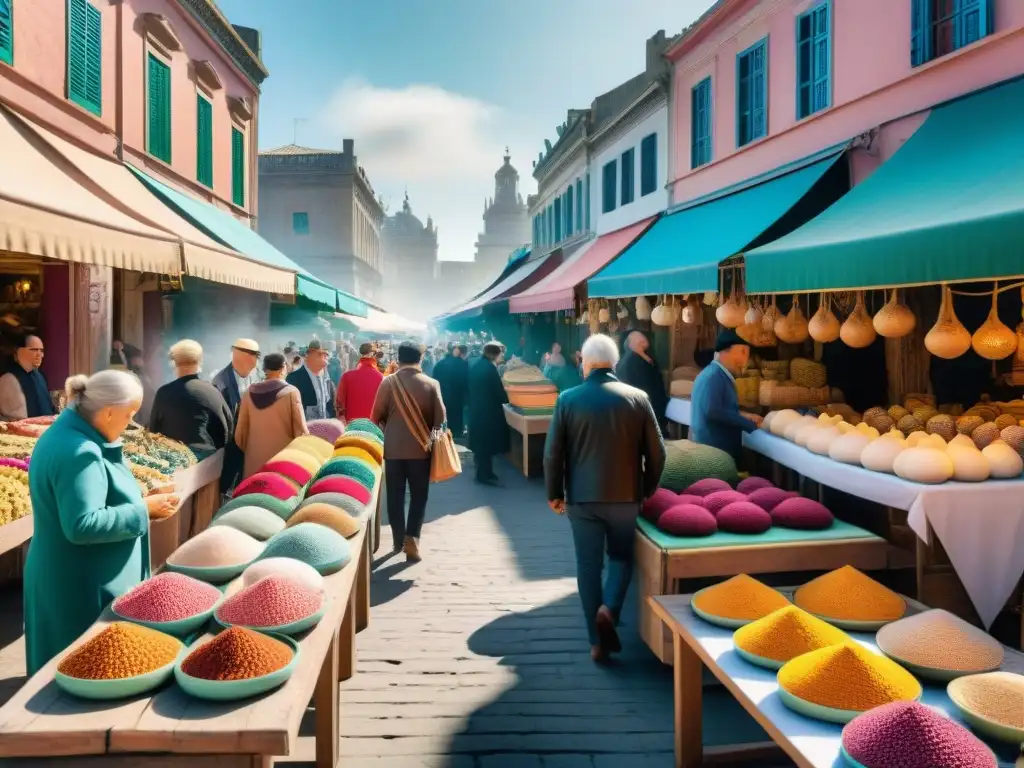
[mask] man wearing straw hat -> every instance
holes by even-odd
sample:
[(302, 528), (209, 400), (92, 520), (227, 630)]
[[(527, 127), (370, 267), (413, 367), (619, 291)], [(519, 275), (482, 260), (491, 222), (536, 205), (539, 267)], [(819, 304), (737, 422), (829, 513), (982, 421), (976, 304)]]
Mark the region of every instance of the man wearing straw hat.
[[(220, 391), (231, 410), (233, 420), (237, 420), (238, 412), (242, 398), (251, 385), (260, 381), (257, 365), (260, 359), (260, 347), (254, 339), (240, 338), (233, 342), (231, 363), (216, 374), (211, 382)], [(244, 456), (231, 435), (225, 449), (224, 461), (221, 480), (221, 490), (224, 494), (231, 489), (240, 478), (244, 464)]]

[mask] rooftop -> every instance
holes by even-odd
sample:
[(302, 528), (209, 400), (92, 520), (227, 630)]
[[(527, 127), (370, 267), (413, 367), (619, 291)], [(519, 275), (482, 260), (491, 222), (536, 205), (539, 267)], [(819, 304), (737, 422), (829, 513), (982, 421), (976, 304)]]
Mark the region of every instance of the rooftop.
[(320, 149), (304, 147), (294, 144), (290, 144), (260, 152), (260, 156), (298, 156), (302, 155), (319, 156), (324, 156), (341, 155), (345, 153), (341, 150), (325, 149)]

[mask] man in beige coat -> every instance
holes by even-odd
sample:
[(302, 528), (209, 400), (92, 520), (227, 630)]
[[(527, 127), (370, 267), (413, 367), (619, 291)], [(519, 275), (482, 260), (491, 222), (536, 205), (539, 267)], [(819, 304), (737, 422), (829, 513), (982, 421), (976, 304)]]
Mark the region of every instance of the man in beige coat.
[(235, 432), (235, 442), (244, 454), (244, 479), (256, 472), (275, 455), (289, 445), (294, 438), (309, 432), (306, 422), (299, 390), (285, 381), (286, 363), (284, 355), (272, 352), (264, 358), (264, 372), (267, 380), (250, 385), (241, 401)]

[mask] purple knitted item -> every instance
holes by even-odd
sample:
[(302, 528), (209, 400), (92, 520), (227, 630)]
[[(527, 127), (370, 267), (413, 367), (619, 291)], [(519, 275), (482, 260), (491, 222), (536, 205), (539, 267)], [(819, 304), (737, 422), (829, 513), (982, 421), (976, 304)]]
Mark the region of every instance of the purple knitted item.
[(681, 493), (677, 496), (675, 504), (695, 504), (698, 506), (702, 506), (702, 497), (684, 493)]
[(745, 494), (749, 494), (759, 489), (775, 487), (772, 482), (764, 478), (755, 476), (751, 476), (740, 481), (737, 486), (736, 490)]
[(679, 504), (668, 509), (662, 514), (657, 523), (659, 529), (674, 536), (689, 537), (709, 536), (715, 533), (718, 527), (714, 516), (704, 508), (693, 504)]
[(754, 503), (747, 501), (731, 503), (718, 512), (716, 519), (720, 530), (732, 533), (743, 534), (757, 534), (765, 532), (771, 527), (772, 519), (770, 515)]
[(658, 488), (652, 496), (643, 502), (640, 513), (643, 518), (656, 525), (660, 516), (669, 508), (675, 505), (679, 504), (679, 497), (673, 492), (667, 489), (662, 488)]
[(716, 491), (732, 490), (732, 487), (726, 481), (715, 478), (705, 478), (694, 483), (682, 492), (686, 494), (703, 497)]
[(310, 434), (325, 440), (333, 445), (337, 439), (341, 437), (345, 430), (344, 423), (336, 419), (321, 419), (308, 422), (308, 426)]
[(772, 487), (773, 488), (764, 488), (754, 491), (748, 495), (748, 500), (760, 507), (767, 512), (771, 512), (778, 504), (787, 499), (799, 497), (799, 494), (795, 492), (785, 491), (781, 489)]
[(800, 497), (783, 500), (770, 513), (773, 524), (781, 527), (798, 530), (822, 530), (831, 527), (835, 521), (832, 514), (826, 507), (814, 500)]
[(728, 490), (716, 491), (705, 496), (701, 501), (701, 505), (710, 512), (715, 515), (726, 506), (734, 502), (747, 501), (747, 497), (738, 491)]

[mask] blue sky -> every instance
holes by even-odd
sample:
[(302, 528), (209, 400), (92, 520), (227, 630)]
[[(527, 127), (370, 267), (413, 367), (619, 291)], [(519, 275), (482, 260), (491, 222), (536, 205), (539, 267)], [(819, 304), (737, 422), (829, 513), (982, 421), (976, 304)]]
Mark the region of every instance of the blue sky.
[(313, 0), (216, 0), (230, 21), (263, 31), (263, 56), (271, 75), (264, 85), (260, 116), (260, 148), (266, 149), (292, 142), (296, 118), (302, 119), (297, 131), (298, 144), (339, 149), (343, 138), (355, 138), (357, 155), (374, 186), (394, 212), (407, 187), (414, 212), (423, 218), (431, 214), (440, 231), (440, 259), (471, 259), (486, 196), (493, 194), (493, 176), (507, 144), (521, 176), (523, 195), (535, 191), (530, 164), (569, 109), (589, 106), (592, 99), (643, 70), (645, 40), (661, 28), (671, 37), (706, 10), (709, 0)]

